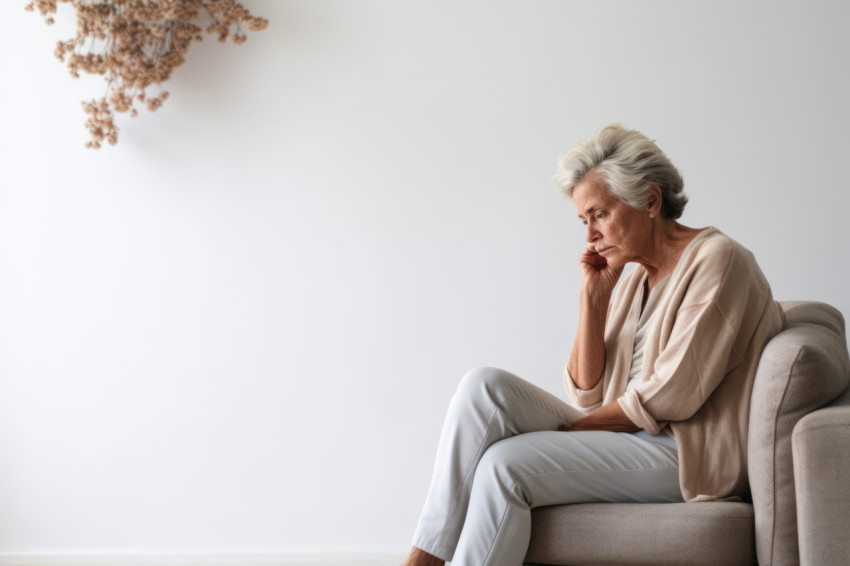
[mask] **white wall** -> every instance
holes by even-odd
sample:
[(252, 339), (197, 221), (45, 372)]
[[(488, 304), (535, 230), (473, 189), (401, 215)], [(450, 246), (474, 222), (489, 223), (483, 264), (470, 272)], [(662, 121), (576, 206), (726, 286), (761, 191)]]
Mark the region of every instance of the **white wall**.
[(552, 185), (557, 156), (605, 123), (617, 121), (653, 136), (681, 169), (691, 201), (683, 222), (693, 226), (715, 225), (754, 250), (780, 299), (823, 299), (850, 315), (847, 156), (850, 149), (849, 5), (842, 1), (773, 2), (361, 1), (243, 1), (272, 25), (239, 48), (209, 39), (195, 48), (167, 86), (173, 96), (159, 112), (121, 120), (121, 142), (98, 152), (86, 150), (80, 99), (101, 95), (101, 82), (72, 80), (52, 55), (53, 43), (73, 30), (66, 8), (52, 29), (22, 9), (24, 0), (1, 5), (0, 249), (0, 553), (403, 551), (416, 524), (445, 407), (463, 371), (478, 365), (501, 365), (557, 393), (576, 322), (578, 283), (575, 261), (584, 243), (574, 208)]

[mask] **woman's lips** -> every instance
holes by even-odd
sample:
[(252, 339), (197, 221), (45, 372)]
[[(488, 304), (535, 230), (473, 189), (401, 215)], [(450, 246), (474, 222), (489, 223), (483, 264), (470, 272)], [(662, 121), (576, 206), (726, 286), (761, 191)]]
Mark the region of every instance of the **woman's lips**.
[(597, 251), (598, 254), (602, 254), (607, 251), (613, 248), (613, 246), (611, 246), (598, 250)]

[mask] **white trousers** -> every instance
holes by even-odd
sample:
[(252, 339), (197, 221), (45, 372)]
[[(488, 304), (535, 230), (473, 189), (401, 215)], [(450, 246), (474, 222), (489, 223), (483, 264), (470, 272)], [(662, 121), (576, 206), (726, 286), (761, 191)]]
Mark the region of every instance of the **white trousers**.
[(529, 544), (532, 508), (546, 505), (588, 502), (682, 502), (678, 478), (678, 455), (675, 449), (631, 434), (599, 431), (581, 432), (558, 432), (558, 426), (581, 418), (584, 413), (519, 377), (496, 368), (479, 368), (466, 374), (451, 402), (441, 435), (431, 485), (413, 542), (414, 546), (459, 566), (521, 565)]

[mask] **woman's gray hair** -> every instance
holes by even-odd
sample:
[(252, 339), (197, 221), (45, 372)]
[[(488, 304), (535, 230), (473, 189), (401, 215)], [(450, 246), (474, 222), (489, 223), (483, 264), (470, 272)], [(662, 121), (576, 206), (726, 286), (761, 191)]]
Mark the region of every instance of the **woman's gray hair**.
[(648, 205), (652, 196), (648, 186), (654, 183), (662, 192), (661, 215), (667, 219), (676, 219), (680, 217), (688, 200), (683, 191), (683, 180), (677, 169), (653, 141), (638, 131), (624, 128), (617, 123), (602, 128), (593, 135), (562, 156), (558, 163), (557, 184), (567, 197), (572, 197), (574, 187), (591, 172), (598, 174), (606, 183), (610, 192), (635, 209)]

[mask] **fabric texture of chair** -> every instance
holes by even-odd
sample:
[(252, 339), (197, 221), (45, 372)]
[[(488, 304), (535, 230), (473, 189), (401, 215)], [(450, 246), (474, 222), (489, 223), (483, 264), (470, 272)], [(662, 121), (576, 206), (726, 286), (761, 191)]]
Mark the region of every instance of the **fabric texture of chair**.
[(850, 516), (850, 435), (850, 412), (846, 407), (834, 406), (808, 415), (800, 420), (793, 434), (793, 448), (796, 491), (807, 495), (797, 500), (798, 535), (801, 563), (809, 565), (850, 564), (847, 521)]

